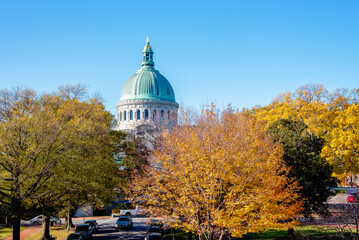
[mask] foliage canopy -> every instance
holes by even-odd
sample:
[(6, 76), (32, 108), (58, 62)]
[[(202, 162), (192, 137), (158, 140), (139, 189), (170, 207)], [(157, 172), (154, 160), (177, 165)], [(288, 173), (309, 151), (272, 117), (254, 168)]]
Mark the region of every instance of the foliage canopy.
[(164, 134), (154, 151), (146, 177), (142, 178), (137, 186), (137, 194), (144, 196), (147, 207), (151, 210), (152, 214), (167, 217), (173, 221), (172, 225), (196, 232), (200, 239), (213, 239), (214, 232), (220, 232), (221, 237), (228, 229), (235, 236), (241, 236), (246, 233), (262, 231), (272, 227), (287, 228), (295, 225), (296, 221), (286, 221), (293, 218), (301, 209), (301, 203), (298, 199), (298, 188), (296, 182), (289, 181), (284, 173), (289, 172), (281, 158), (283, 151), (280, 144), (274, 143), (270, 136), (254, 118), (244, 114), (236, 114), (229, 111), (220, 112), (213, 105), (203, 110), (203, 114), (190, 124), (189, 119), (194, 119), (184, 113), (183, 125), (179, 126)]
[(304, 207), (303, 212), (306, 217), (308, 217), (313, 213), (327, 213), (327, 208), (325, 202), (332, 194), (329, 187), (336, 187), (336, 179), (332, 177), (333, 167), (324, 159), (320, 155), (324, 143), (323, 139), (306, 132), (307, 126), (301, 121), (295, 121), (290, 118), (288, 119), (280, 119), (270, 125), (268, 129), (276, 142), (281, 142), (284, 149), (283, 159), (290, 171), (288, 173), (288, 177), (297, 179), (298, 182), (301, 187), (300, 191), (301, 195), (304, 200)]
[[(91, 198), (104, 199), (107, 192), (115, 186), (117, 169), (113, 157), (114, 151), (111, 130), (113, 119), (110, 113), (104, 110), (102, 103), (96, 98), (82, 99), (86, 92), (81, 86), (64, 86), (54, 93), (40, 95), (29, 89), (1, 90), (0, 95), (0, 147), (1, 151), (0, 160), (0, 189), (1, 201), (9, 206), (10, 212), (13, 219), (14, 229), (13, 239), (19, 239), (19, 225), (22, 214), (22, 209), (25, 205), (40, 204), (44, 214), (45, 231), (48, 231), (48, 216), (55, 207), (78, 195), (82, 196), (82, 200)], [(49, 238), (48, 232), (44, 238)]]
[(359, 108), (359, 89), (337, 89), (330, 93), (321, 84), (309, 84), (298, 88), (294, 93), (288, 92), (280, 95), (276, 98), (267, 106), (254, 108), (249, 110), (257, 119), (264, 122), (267, 127), (279, 119), (286, 119), (290, 117), (294, 120), (299, 120), (304, 122), (308, 127), (307, 132), (324, 139), (324, 145), (320, 154), (334, 167), (335, 174), (343, 181), (348, 174), (355, 174), (359, 172), (359, 146), (358, 142), (359, 130), (359, 120), (358, 116)]

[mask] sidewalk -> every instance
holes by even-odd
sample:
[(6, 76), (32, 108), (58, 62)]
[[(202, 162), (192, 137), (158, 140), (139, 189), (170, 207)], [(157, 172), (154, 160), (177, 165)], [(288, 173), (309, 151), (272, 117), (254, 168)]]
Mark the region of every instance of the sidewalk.
[[(37, 226), (31, 226), (26, 229), (25, 230), (20, 232), (20, 238), (21, 240), (25, 240), (28, 236), (29, 237), (34, 234), (38, 232), (39, 231), (41, 231), (42, 227), (41, 225)], [(13, 236), (3, 239), (5, 240), (10, 240), (14, 239), (11, 237)]]
[[(37, 232), (42, 230), (42, 225), (32, 226), (30, 225), (28, 228), (23, 231), (20, 232), (20, 240), (24, 240), (28, 237), (29, 237)], [(102, 219), (113, 218), (110, 216), (99, 216), (95, 217), (76, 217), (72, 219), (83, 219), (87, 220), (94, 219)], [(4, 240), (12, 240), (12, 237), (7, 237), (9, 238), (5, 238)], [(65, 219), (61, 217), (62, 223), (64, 223)]]

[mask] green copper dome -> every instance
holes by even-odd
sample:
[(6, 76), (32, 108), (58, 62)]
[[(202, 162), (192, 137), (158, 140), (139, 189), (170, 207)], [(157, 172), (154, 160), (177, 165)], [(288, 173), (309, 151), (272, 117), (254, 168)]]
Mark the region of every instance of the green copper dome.
[(153, 55), (153, 51), (151, 47), (147, 37), (147, 42), (143, 51), (142, 66), (138, 71), (127, 80), (122, 89), (120, 101), (135, 100), (165, 100), (175, 102), (175, 98), (173, 89), (169, 81), (154, 68)]

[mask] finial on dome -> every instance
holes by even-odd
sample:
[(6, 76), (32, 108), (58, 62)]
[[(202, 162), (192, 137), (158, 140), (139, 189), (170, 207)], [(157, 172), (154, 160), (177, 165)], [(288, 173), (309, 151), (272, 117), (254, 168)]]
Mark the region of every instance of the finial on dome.
[(149, 37), (147, 37), (146, 42), (146, 44), (142, 53), (143, 53), (143, 56), (141, 65), (144, 66), (154, 66), (153, 57), (153, 51), (149, 43)]

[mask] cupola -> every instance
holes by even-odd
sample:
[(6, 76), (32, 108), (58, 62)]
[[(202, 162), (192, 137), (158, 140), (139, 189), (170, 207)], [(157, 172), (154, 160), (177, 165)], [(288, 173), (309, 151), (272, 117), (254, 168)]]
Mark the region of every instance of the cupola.
[(142, 67), (133, 75), (127, 80), (122, 89), (120, 101), (135, 100), (163, 100), (175, 102), (175, 97), (173, 89), (170, 83), (159, 71), (154, 68), (153, 54), (154, 53), (147, 37), (147, 41), (142, 53)]

